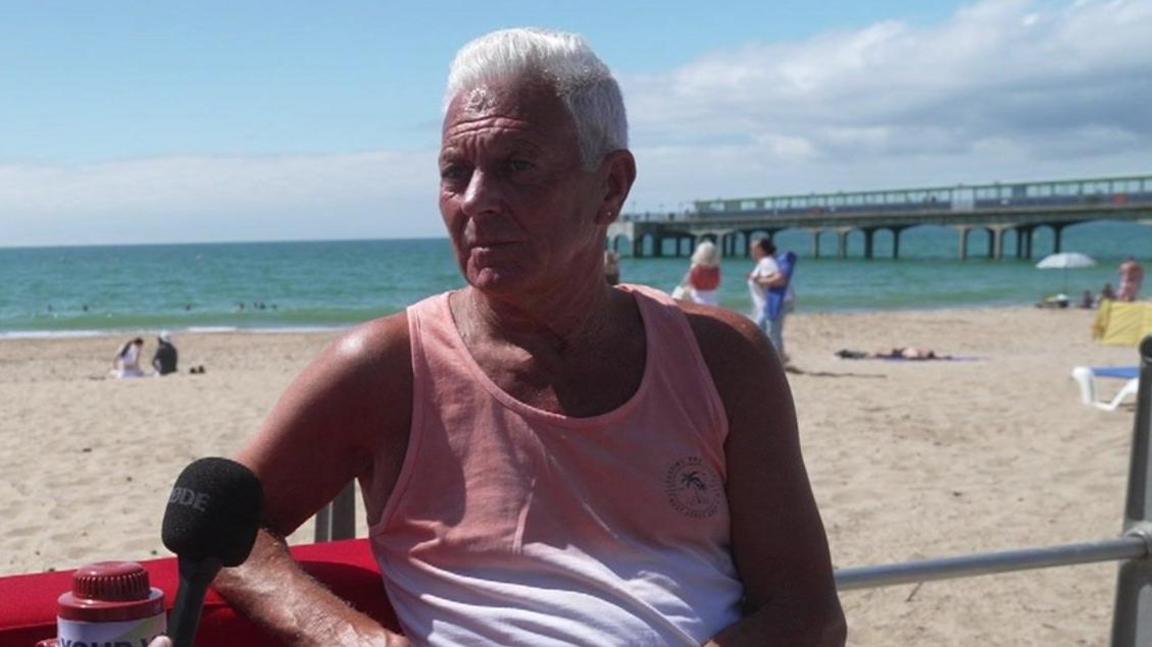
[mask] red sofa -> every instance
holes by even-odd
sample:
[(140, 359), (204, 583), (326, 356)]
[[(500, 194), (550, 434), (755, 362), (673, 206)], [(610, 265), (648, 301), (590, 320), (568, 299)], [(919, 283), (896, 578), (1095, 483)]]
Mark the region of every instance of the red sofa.
[[(308, 572), (358, 609), (375, 618), (387, 627), (398, 630), (396, 617), (386, 597), (378, 569), (366, 539), (352, 540), (292, 547), (292, 553)], [(33, 647), (39, 640), (55, 637), (57, 597), (71, 588), (72, 571), (0, 577), (0, 647)], [(204, 647), (255, 646), (273, 646), (278, 645), (252, 623), (236, 614), (216, 593), (211, 591), (205, 603), (196, 644)], [(141, 562), (149, 572), (151, 584), (165, 592), (166, 603), (170, 611), (177, 594), (179, 578), (175, 557)]]

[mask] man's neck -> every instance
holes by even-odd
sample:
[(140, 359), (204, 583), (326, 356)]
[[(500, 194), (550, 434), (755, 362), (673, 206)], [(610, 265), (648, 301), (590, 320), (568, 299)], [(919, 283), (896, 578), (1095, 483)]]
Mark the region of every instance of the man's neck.
[(485, 294), (471, 287), (456, 293), (452, 307), (457, 326), (467, 343), (508, 343), (528, 349), (548, 349), (563, 354), (600, 342), (611, 328), (610, 323), (616, 315), (614, 289), (600, 281), (574, 285), (532, 297), (504, 298)]

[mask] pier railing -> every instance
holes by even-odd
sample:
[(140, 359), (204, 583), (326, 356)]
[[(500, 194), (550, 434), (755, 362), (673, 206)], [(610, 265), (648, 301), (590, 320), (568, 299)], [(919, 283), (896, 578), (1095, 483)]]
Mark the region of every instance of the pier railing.
[[(1146, 647), (1152, 644), (1152, 338), (1151, 334), (1140, 343), (1140, 373), (1137, 404), (1134, 421), (1122, 535), (1118, 537), (1094, 542), (981, 553), (910, 562), (838, 569), (835, 574), (838, 589), (842, 591), (1045, 568), (1114, 561), (1122, 562), (1118, 573), (1114, 607), (1111, 647)], [(351, 482), (335, 500), (317, 514), (315, 536), (317, 542), (353, 538), (355, 534), (355, 492)]]

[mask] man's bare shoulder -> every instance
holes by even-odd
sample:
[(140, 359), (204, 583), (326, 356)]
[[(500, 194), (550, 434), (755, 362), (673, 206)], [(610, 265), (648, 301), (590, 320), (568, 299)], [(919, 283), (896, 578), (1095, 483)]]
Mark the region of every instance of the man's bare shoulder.
[(337, 337), (321, 355), (321, 359), (331, 362), (344, 370), (356, 372), (362, 370), (374, 371), (409, 366), (410, 350), (410, 338), (407, 313), (401, 312), (362, 323)]
[(792, 411), (791, 396), (782, 366), (775, 351), (763, 333), (753, 322), (742, 315), (725, 309), (694, 304), (682, 304), (681, 307), (687, 317), (713, 381), (728, 413), (732, 430), (740, 430), (745, 419), (757, 420), (762, 418), (761, 410)]
[(686, 316), (706, 361), (714, 374), (719, 370), (728, 371), (769, 370), (780, 367), (776, 355), (763, 333), (754, 322), (743, 315), (727, 309), (690, 303), (681, 303), (680, 307)]
[(399, 313), (362, 324), (342, 334), (332, 341), (289, 386), (269, 416), (256, 442), (246, 450), (245, 455), (283, 446), (303, 447), (326, 434), (339, 430), (339, 436), (350, 444), (365, 447), (380, 441), (381, 431), (394, 428), (399, 435), (405, 430), (406, 413), (410, 407), (412, 379), (409, 336), (406, 313)]

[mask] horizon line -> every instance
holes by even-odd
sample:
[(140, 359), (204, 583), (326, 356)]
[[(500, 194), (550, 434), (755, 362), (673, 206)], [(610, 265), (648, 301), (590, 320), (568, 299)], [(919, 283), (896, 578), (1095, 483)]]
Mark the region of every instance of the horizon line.
[(0, 242), (0, 251), (7, 250), (21, 250), (75, 248), (173, 246), (214, 245), (267, 244), (294, 243), (376, 242), (389, 241), (448, 240), (448, 235), (438, 236), (380, 237), (352, 238), (315, 238), (257, 239), (205, 240), (170, 242), (91, 243), (38, 244), (18, 245), (7, 245)]

